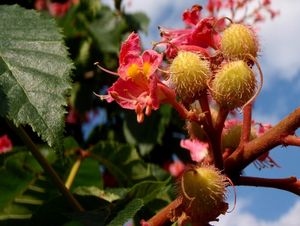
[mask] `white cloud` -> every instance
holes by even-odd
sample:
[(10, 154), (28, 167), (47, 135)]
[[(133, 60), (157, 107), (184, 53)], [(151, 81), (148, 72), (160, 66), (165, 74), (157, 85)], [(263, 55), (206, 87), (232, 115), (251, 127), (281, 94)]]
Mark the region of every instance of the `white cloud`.
[(260, 33), (262, 52), (263, 67), (264, 73), (268, 79), (273, 80), (275, 75), (281, 77), (279, 78), (290, 80), (294, 78), (300, 70), (300, 47), (299, 43), (300, 37), (300, 23), (298, 22), (299, 18), (300, 1), (296, 0), (283, 1), (281, 0), (273, 0), (273, 8), (280, 10), (280, 15), (271, 21), (269, 20), (262, 24)]
[(254, 215), (246, 210), (246, 208), (249, 204), (249, 202), (242, 200), (237, 203), (237, 206), (235, 210), (231, 213), (227, 214), (224, 216), (220, 217), (220, 221), (214, 224), (216, 226), (299, 226), (300, 218), (300, 201), (296, 202), (289, 210), (277, 219), (274, 221), (268, 221), (260, 219), (259, 219)]

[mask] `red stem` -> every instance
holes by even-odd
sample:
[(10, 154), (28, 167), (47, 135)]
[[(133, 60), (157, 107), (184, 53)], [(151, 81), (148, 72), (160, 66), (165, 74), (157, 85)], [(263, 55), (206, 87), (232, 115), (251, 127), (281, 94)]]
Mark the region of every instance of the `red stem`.
[(206, 128), (206, 132), (209, 138), (210, 143), (215, 166), (219, 169), (222, 170), (224, 169), (223, 157), (222, 155), (221, 144), (221, 140), (222, 130), (224, 126), (224, 123), (226, 119), (229, 112), (227, 109), (220, 108), (215, 125), (216, 126), (212, 128), (208, 127)]
[(186, 119), (188, 120), (200, 122), (201, 120), (201, 118), (193, 112), (187, 110), (185, 106), (181, 103), (176, 101), (176, 95), (173, 90), (163, 84), (159, 83), (157, 84), (165, 97), (165, 99), (161, 102), (166, 103), (172, 105), (172, 106), (179, 114), (182, 119)]
[(201, 95), (199, 99), (200, 104), (202, 112), (206, 115), (205, 116), (206, 120), (209, 127), (213, 127), (213, 123), (210, 109), (208, 100), (207, 95)]
[(243, 112), (243, 125), (242, 129), (240, 145), (244, 146), (244, 144), (248, 143), (248, 142), (250, 138), (251, 131), (252, 117), (252, 103), (250, 103), (244, 107)]
[(300, 195), (300, 181), (295, 177), (281, 178), (271, 179), (273, 178), (268, 178), (248, 177), (242, 176), (237, 180), (236, 179), (235, 184), (238, 185), (254, 186), (261, 187), (266, 187), (279, 189), (292, 192), (293, 193), (297, 195)]

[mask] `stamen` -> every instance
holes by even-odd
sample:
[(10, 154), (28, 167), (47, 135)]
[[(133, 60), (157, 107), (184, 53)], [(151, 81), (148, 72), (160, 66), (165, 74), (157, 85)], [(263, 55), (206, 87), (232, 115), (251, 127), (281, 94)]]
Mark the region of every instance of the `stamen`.
[(102, 66), (101, 67), (99, 62), (95, 62), (94, 65), (95, 65), (101, 70), (107, 73), (112, 75), (119, 76), (119, 74), (117, 73), (104, 68)]
[(144, 120), (144, 114), (142, 113), (138, 114), (137, 115), (137, 121), (138, 123), (142, 123)]
[(145, 114), (148, 116), (150, 116), (152, 111), (152, 106), (151, 105), (147, 105), (146, 107)]
[(174, 44), (170, 41), (166, 40), (167, 41), (153, 42), (152, 45), (153, 45), (152, 49), (154, 50), (159, 44), (168, 44), (175, 48), (177, 51), (177, 53), (180, 49)]
[(102, 101), (103, 100), (110, 98), (110, 95), (101, 95), (97, 94), (94, 92), (93, 92), (95, 96), (99, 97)]

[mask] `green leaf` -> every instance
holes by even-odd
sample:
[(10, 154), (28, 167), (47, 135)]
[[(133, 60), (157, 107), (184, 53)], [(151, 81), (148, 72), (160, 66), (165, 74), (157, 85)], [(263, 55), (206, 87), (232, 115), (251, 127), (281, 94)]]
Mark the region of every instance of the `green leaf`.
[(142, 199), (145, 204), (157, 198), (162, 198), (162, 196), (166, 196), (166, 195), (171, 188), (172, 186), (169, 179), (165, 181), (144, 181), (137, 184), (132, 187), (128, 193), (129, 197), (139, 198)]
[[(125, 186), (129, 186), (144, 179), (156, 179), (153, 175), (157, 173), (152, 172), (158, 169), (150, 164), (146, 164), (139, 156), (135, 148), (127, 144), (122, 144), (115, 142), (107, 142), (101, 141), (91, 148), (92, 157), (98, 161), (108, 169), (108, 170), (121, 185)], [(157, 174), (161, 177), (161, 171)]]
[(133, 199), (132, 201), (127, 204), (123, 210), (119, 211), (117, 215), (108, 225), (109, 226), (124, 225), (129, 219), (133, 218), (136, 213), (143, 207), (144, 203), (142, 199)]
[[(46, 192), (52, 191), (53, 187), (42, 177), (40, 175), (42, 170), (32, 155), (28, 152), (18, 152), (13, 155), (7, 157), (2, 168), (0, 168), (0, 220), (17, 219), (29, 219), (34, 211), (41, 205), (50, 198), (52, 194)], [(53, 157), (50, 153), (54, 154), (54, 152), (47, 149), (42, 149), (42, 152), (47, 159), (51, 162), (53, 161)]]
[(125, 18), (127, 22), (130, 26), (130, 30), (134, 30), (136, 31), (140, 30), (146, 33), (148, 30), (148, 26), (150, 21), (148, 17), (144, 13), (138, 12), (137, 13), (127, 14), (125, 14)]
[(114, 53), (118, 54), (120, 45), (121, 39), (121, 34), (127, 29), (127, 25), (126, 22), (123, 17), (119, 14), (117, 14), (109, 9), (108, 7), (101, 7), (100, 17), (93, 21), (89, 26), (89, 30), (93, 36), (97, 43), (100, 50), (104, 52)]
[[(65, 111), (63, 107), (66, 103), (65, 95), (70, 86), (69, 81), (69, 77), (72, 67), (66, 48), (63, 42), (63, 38), (53, 19), (47, 18), (33, 10), (27, 10), (16, 5), (12, 6), (1, 5), (0, 8), (0, 18), (6, 18), (0, 22), (0, 93), (4, 94), (4, 101), (7, 104), (5, 113), (1, 111), (2, 116), (5, 116), (14, 121), (15, 125), (24, 124), (29, 124), (41, 137), (45, 141), (52, 146), (60, 149), (64, 127), (64, 115)], [(2, 101), (3, 95), (0, 95)]]
[(128, 189), (122, 188), (119, 189), (114, 192), (114, 190), (103, 190), (97, 187), (93, 186), (80, 186), (82, 187), (77, 187), (74, 191), (74, 193), (82, 196), (87, 195), (91, 196), (92, 195), (105, 200), (109, 202), (112, 202), (119, 199), (123, 198), (123, 197)]
[(90, 158), (85, 158), (81, 163), (80, 168), (75, 178), (74, 183), (71, 187), (76, 188), (76, 186), (93, 186), (102, 187), (102, 178), (100, 172), (99, 165), (98, 161), (95, 160)]

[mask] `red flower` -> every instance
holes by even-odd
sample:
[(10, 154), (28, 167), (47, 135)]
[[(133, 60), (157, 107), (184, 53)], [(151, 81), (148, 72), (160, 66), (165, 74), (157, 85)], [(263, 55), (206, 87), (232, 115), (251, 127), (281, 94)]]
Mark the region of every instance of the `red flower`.
[[(167, 45), (166, 53), (169, 58), (175, 57), (178, 49), (181, 49), (181, 46), (187, 46), (185, 45), (195, 46), (195, 49), (197, 52), (199, 47), (204, 49), (208, 48), (219, 49), (220, 43), (220, 36), (218, 32), (219, 31), (223, 30), (225, 26), (224, 19), (219, 20), (213, 17), (200, 18), (200, 12), (203, 7), (197, 6), (193, 6), (191, 10), (186, 10), (183, 14), (183, 21), (191, 27), (184, 29), (172, 29), (160, 28), (162, 39), (161, 44)], [(204, 51), (206, 56), (207, 52)]]
[(125, 42), (121, 46), (119, 63), (118, 74), (119, 78), (108, 90), (108, 94), (99, 96), (101, 99), (105, 99), (109, 102), (115, 101), (123, 108), (136, 110), (137, 116), (137, 121), (142, 122), (144, 118), (144, 110), (146, 115), (150, 115), (152, 110), (158, 110), (161, 101), (165, 99), (165, 95), (159, 91), (159, 87), (164, 85), (157, 79), (156, 71), (161, 63), (162, 61), (162, 55), (152, 50), (146, 50), (141, 54), (140, 40), (138, 34), (134, 33), (131, 33)]
[(202, 6), (198, 5), (193, 5), (191, 9), (192, 10), (187, 9), (183, 12), (182, 16), (182, 20), (188, 25), (196, 25), (200, 19), (200, 12), (202, 8)]
[(0, 137), (0, 154), (2, 154), (8, 152), (12, 150), (12, 143), (8, 136), (6, 135), (4, 135)]

